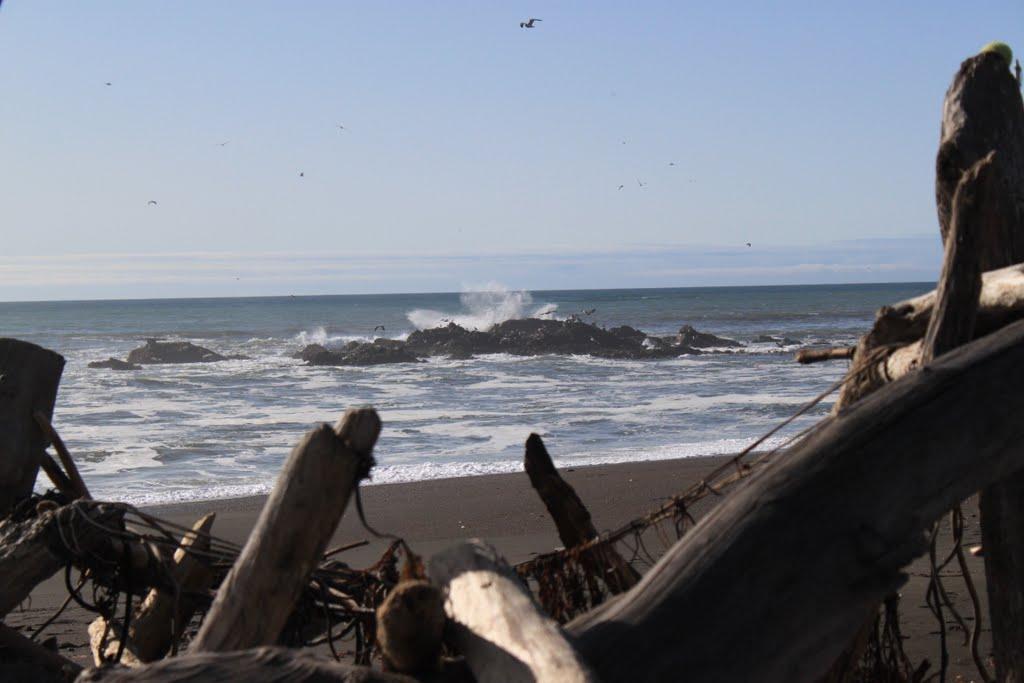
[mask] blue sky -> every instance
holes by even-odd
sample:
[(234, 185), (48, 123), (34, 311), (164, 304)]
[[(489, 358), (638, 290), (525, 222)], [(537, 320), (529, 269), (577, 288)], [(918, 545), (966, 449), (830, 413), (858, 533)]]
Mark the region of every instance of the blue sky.
[[(491, 280), (526, 288), (931, 280), (940, 259), (932, 185), (941, 98), (960, 61), (996, 38), (1024, 51), (1023, 2), (648, 2), (481, 3), (203, 2), (5, 0), (0, 14), (0, 300), (64, 298), (438, 291)], [(531, 31), (517, 22), (532, 15), (544, 19)]]

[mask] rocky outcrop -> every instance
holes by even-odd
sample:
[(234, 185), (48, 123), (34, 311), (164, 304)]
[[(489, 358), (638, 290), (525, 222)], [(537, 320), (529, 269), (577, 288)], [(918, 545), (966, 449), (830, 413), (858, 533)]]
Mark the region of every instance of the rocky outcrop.
[(773, 343), (781, 347), (784, 346), (800, 345), (802, 344), (801, 340), (794, 339), (786, 337), (776, 337), (768, 335), (759, 335), (750, 341), (753, 343)]
[(338, 351), (332, 351), (316, 344), (308, 346), (300, 352), (300, 356), (310, 365), (317, 366), (365, 366), (382, 364), (420, 362), (419, 358), (409, 350), (404, 342), (386, 339), (378, 339), (371, 343), (351, 342)]
[(707, 333), (700, 332), (689, 325), (684, 325), (679, 331), (677, 338), (680, 345), (696, 348), (739, 348), (745, 346), (741, 342)]
[(121, 371), (140, 370), (143, 366), (111, 357), (103, 361), (96, 361), (88, 363), (88, 367), (94, 369), (109, 369)]
[(228, 357), (187, 341), (159, 341), (155, 339), (148, 339), (145, 345), (131, 351), (126, 362), (134, 364), (206, 363), (228, 360)]
[(527, 356), (547, 354), (584, 355), (615, 359), (647, 359), (676, 357), (680, 355), (701, 353), (695, 347), (680, 342), (678, 337), (652, 337), (627, 325), (607, 330), (596, 325), (571, 319), (564, 321), (531, 318), (510, 320), (496, 325), (486, 331), (468, 330), (453, 323), (443, 327), (414, 331), (405, 342), (380, 338), (372, 342), (351, 342), (341, 349), (331, 350), (319, 345), (309, 345), (295, 355), (311, 365), (369, 365), (385, 363), (412, 362), (425, 357), (444, 356), (455, 359), (464, 359), (483, 354), (504, 353)]

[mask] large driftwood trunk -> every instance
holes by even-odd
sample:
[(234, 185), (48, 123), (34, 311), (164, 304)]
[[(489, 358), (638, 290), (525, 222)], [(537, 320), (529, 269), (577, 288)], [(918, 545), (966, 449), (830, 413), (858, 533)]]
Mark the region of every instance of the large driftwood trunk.
[[(540, 436), (532, 433), (525, 444), (524, 467), (532, 484), (556, 525), (560, 539), (566, 548), (572, 548), (592, 540), (598, 536), (589, 511), (573, 488), (558, 473)], [(584, 559), (606, 582), (613, 593), (619, 593), (629, 589), (639, 581), (640, 574), (611, 546), (600, 546), (588, 552)]]
[(107, 535), (99, 525), (117, 528), (123, 527), (124, 508), (118, 506), (81, 502), (76, 502), (55, 510), (44, 512), (37, 518), (19, 522), (8, 519), (0, 523), (0, 618), (4, 616), (24, 600), (36, 586), (62, 568), (75, 556), (81, 556), (98, 551), (109, 541)]
[(30, 343), (14, 339), (0, 338), (0, 517), (6, 516), (16, 502), (31, 495), (40, 463), (40, 457), (48, 442), (35, 421), (34, 414), (38, 410), (51, 419), (65, 359), (58, 354)]
[(4, 624), (0, 624), (0, 679), (11, 681), (20, 680), (39, 682), (51, 680), (60, 681), (72, 681), (82, 669), (80, 665), (28, 638)]
[(542, 614), (521, 580), (490, 545), (474, 540), (451, 548), (430, 558), (428, 570), (431, 580), (441, 588), (445, 596), (445, 608), (450, 621), (450, 638), (458, 651), (464, 655), (477, 683), (534, 682), (569, 683), (591, 681), (592, 677), (554, 621)]
[[(944, 100), (940, 147), (936, 167), (936, 196), (942, 237), (946, 239), (952, 221), (955, 189), (965, 171), (991, 152), (995, 152), (994, 174), (998, 184), (996, 191), (988, 193), (989, 210), (1002, 219), (987, 222), (977, 240), (979, 264), (983, 271), (1024, 261), (1024, 108), (1020, 88), (1002, 57), (994, 53), (984, 53), (963, 62)], [(982, 491), (979, 500), (982, 532), (997, 678), (1001, 680), (1024, 681), (1024, 584), (1024, 472), (994, 483)]]
[(231, 570), (218, 589), (217, 595), (191, 647), (194, 652), (239, 650), (276, 643), (298, 599), (337, 525), (360, 478), (366, 476), (372, 461), (371, 451), (381, 428), (380, 420), (373, 409), (349, 410), (333, 429), (325, 424), (309, 432), (293, 450), (244, 547)]
[(344, 664), (322, 658), (308, 652), (272, 647), (220, 653), (195, 654), (163, 660), (137, 668), (114, 667), (88, 670), (77, 678), (78, 683), (211, 683), (217, 681), (239, 681), (250, 683), (417, 683), (415, 679), (403, 675), (376, 671), (369, 668)]
[[(673, 679), (683, 671), (688, 679), (706, 681), (809, 681), (824, 673), (882, 599), (906, 580), (900, 569), (927, 548), (923, 530), (948, 509), (982, 487), (1024, 467), (1024, 339), (1024, 322), (1020, 322), (944, 355), (925, 370), (888, 385), (825, 423), (790, 449), (784, 457), (751, 478), (670, 549), (634, 589), (571, 623), (577, 647), (602, 680)], [(709, 629), (706, 615), (714, 615), (714, 627)]]

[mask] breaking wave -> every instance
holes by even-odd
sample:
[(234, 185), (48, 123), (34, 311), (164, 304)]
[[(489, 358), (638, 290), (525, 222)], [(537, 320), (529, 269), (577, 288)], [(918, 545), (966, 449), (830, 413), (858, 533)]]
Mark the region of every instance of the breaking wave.
[(417, 329), (427, 329), (445, 326), (454, 323), (466, 329), (483, 331), (508, 320), (529, 317), (553, 317), (558, 305), (544, 304), (530, 310), (534, 303), (530, 293), (523, 290), (511, 290), (501, 284), (492, 282), (481, 288), (464, 292), (459, 296), (464, 311), (451, 313), (430, 309), (416, 309), (409, 312), (406, 319)]

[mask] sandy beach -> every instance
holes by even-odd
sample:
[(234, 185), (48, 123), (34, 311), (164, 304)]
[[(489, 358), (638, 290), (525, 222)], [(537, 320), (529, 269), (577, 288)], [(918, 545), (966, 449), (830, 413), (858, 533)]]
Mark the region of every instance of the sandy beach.
[[(368, 520), (379, 529), (405, 537), (416, 552), (427, 556), (460, 539), (478, 537), (493, 543), (511, 563), (527, 560), (534, 554), (548, 551), (560, 546), (554, 527), (524, 474), (514, 473), (463, 478), (366, 486), (363, 490), (363, 500)], [(587, 504), (599, 529), (608, 529), (648, 511), (700, 479), (722, 462), (723, 458), (690, 458), (686, 459), (586, 467), (564, 470), (563, 474)], [(928, 583), (926, 562), (919, 560), (909, 568), (910, 579), (902, 592), (902, 628), (908, 654), (916, 662), (925, 657), (932, 661), (934, 672), (938, 666), (937, 624), (925, 603), (924, 593)], [(190, 524), (205, 512), (217, 512), (214, 533), (221, 537), (243, 543), (263, 505), (263, 496), (153, 507), (148, 511), (181, 524)], [(56, 637), (61, 653), (86, 665), (90, 660), (86, 627), (91, 615), (74, 605), (49, 627), (43, 637)], [(41, 584), (22, 609), (10, 614), (6, 623), (29, 632), (47, 619), (67, 596), (60, 576)], [(950, 672), (971, 680), (976, 677), (961, 630), (950, 630)], [(349, 508), (331, 544), (373, 539), (360, 525), (353, 509)], [(386, 543), (372, 540), (368, 545), (348, 552), (342, 557), (353, 566), (366, 566), (378, 558)], [(970, 546), (979, 542), (975, 505), (969, 502), (965, 508), (968, 525), (966, 541)], [(971, 619), (965, 591), (951, 577), (948, 585), (965, 619)], [(979, 559), (968, 557), (980, 591), (984, 593), (983, 568)], [(982, 633), (982, 653), (988, 657), (988, 629)]]

